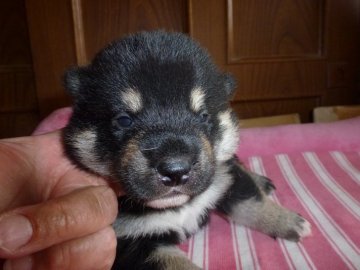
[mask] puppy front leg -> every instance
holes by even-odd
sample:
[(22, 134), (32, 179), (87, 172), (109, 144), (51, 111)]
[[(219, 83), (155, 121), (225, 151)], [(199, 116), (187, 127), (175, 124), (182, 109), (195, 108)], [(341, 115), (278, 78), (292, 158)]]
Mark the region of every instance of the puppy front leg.
[(180, 250), (175, 246), (160, 246), (156, 248), (156, 249), (151, 255), (148, 260), (149, 262), (154, 263), (155, 263), (161, 267), (161, 269), (168, 270), (201, 270), (201, 268), (192, 263), (183, 253), (181, 250)]
[(218, 204), (218, 208), (227, 214), (237, 223), (265, 233), (275, 238), (278, 237), (294, 241), (298, 241), (303, 237), (309, 235), (311, 231), (310, 227), (310, 223), (299, 215), (275, 203), (268, 198), (263, 190), (258, 186), (257, 179), (253, 179), (252, 175), (243, 170), (236, 158), (228, 162), (230, 167), (229, 171), (234, 180), (233, 184), (229, 189), (223, 200)]
[(175, 244), (166, 243), (163, 241), (156, 241), (157, 237), (152, 238), (137, 238), (128, 237), (124, 238), (118, 238), (118, 243), (115, 261), (111, 270), (119, 270), (123, 269), (134, 270), (202, 270), (185, 257), (182, 251), (177, 248)]
[(237, 223), (257, 230), (276, 238), (278, 237), (293, 241), (298, 241), (302, 238), (310, 234), (311, 230), (309, 222), (299, 215), (281, 206), (276, 204), (265, 196), (261, 196), (260, 198), (253, 198), (234, 204), (229, 215)]

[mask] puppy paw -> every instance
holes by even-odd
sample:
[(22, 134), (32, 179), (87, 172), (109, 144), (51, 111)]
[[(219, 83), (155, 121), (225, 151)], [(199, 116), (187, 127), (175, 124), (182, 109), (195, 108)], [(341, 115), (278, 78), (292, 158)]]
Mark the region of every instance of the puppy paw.
[(286, 224), (283, 224), (283, 230), (280, 230), (278, 236), (287, 240), (292, 241), (298, 242), (299, 241), (303, 238), (308, 236), (311, 235), (311, 224), (305, 219), (301, 216), (297, 214), (293, 213), (291, 213), (291, 214), (287, 219), (287, 220)]

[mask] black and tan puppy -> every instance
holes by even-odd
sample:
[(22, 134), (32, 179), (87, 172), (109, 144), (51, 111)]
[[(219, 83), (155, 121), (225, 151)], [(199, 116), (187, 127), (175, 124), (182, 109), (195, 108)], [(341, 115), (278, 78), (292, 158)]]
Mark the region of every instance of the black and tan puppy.
[(65, 85), (74, 98), (74, 113), (64, 133), (64, 139), (67, 156), (81, 168), (120, 182), (126, 191), (126, 196), (119, 199), (120, 214), (114, 225), (118, 236), (117, 256), (113, 269), (200, 269), (192, 264), (175, 246), (193, 234), (208, 222), (209, 211), (217, 209), (227, 214), (237, 222), (270, 235), (296, 241), (310, 233), (310, 224), (300, 216), (275, 204), (265, 196), (274, 188), (268, 179), (248, 172), (241, 166), (234, 155), (238, 142), (238, 121), (228, 104), (234, 89), (233, 79), (227, 74), (220, 72), (212, 62), (208, 55), (199, 45), (183, 34), (159, 32), (143, 32), (125, 38), (111, 44), (97, 55), (90, 65), (69, 70), (65, 77)]

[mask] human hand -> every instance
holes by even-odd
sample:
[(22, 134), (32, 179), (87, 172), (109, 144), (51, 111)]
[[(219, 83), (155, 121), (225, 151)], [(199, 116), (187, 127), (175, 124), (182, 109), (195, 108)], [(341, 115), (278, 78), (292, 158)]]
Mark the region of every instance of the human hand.
[(19, 270), (26, 269), (109, 269), (115, 257), (116, 243), (116, 237), (111, 225), (117, 214), (117, 202), (116, 193), (120, 196), (121, 190), (115, 187), (111, 188), (106, 180), (79, 170), (67, 160), (63, 153), (60, 135), (60, 131), (38, 136), (0, 140), (0, 258), (8, 260), (0, 262), (6, 270), (13, 269)]

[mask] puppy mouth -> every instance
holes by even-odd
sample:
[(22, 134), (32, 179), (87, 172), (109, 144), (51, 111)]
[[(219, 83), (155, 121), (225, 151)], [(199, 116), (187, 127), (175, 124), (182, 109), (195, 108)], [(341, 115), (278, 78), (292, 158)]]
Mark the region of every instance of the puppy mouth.
[(184, 204), (190, 200), (190, 196), (186, 194), (180, 193), (176, 191), (172, 191), (163, 196), (156, 199), (152, 200), (146, 202), (145, 205), (149, 207), (159, 209), (170, 208), (180, 206)]

